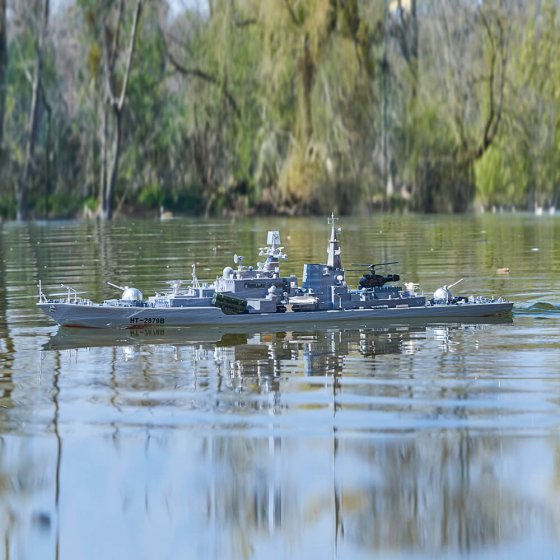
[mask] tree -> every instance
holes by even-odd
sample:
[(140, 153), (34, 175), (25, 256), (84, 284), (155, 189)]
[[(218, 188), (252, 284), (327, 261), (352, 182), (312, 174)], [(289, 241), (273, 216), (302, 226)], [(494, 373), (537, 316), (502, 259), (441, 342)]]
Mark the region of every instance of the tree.
[(34, 70), (32, 81), (32, 93), (28, 119), (24, 166), (16, 196), (17, 202), (17, 221), (25, 220), (27, 216), (27, 196), (31, 170), (34, 162), (35, 146), (37, 141), (39, 121), (39, 106), (41, 94), (44, 56), (48, 26), (49, 12), (49, 0), (42, 0), (41, 19), (38, 35), (36, 39), (36, 54)]
[(211, 6), (208, 15), (187, 11), (170, 26), (162, 24), (168, 59), (184, 94), (181, 100), (184, 156), (188, 158), (189, 168), (185, 174), (185, 185), (193, 206), (206, 214), (217, 211), (246, 212), (250, 201), (254, 196), (252, 177), (255, 156), (254, 144), (260, 118), (257, 100), (260, 92), (257, 71), (260, 49), (257, 19), (250, 14), (252, 1), (240, 2), (218, 0)]
[(323, 212), (334, 207), (343, 212), (351, 212), (363, 195), (364, 186), (374, 183), (374, 165), (371, 154), (377, 141), (377, 117), (379, 103), (375, 93), (378, 62), (375, 51), (382, 35), (379, 30), (382, 11), (377, 5), (350, 0), (343, 2), (335, 0), (285, 0), (281, 2), (260, 2), (260, 23), (262, 27), (263, 43), (260, 65), (262, 92), (259, 100), (264, 116), (259, 168), (270, 170), (263, 176), (276, 183), (276, 206), (289, 213)]
[(412, 121), (414, 141), (410, 158), (415, 210), (464, 212), (473, 201), (475, 192), (474, 164), (485, 154), (497, 137), (504, 109), (504, 96), (509, 49), (510, 19), (507, 5), (501, 0), (493, 0), (474, 6), (469, 2), (448, 3), (438, 0), (431, 5), (424, 22), (426, 42), (423, 46), (426, 62), (420, 84), (419, 97)]
[(122, 120), (132, 62), (143, 0), (137, 0), (134, 12), (125, 62), (123, 78), (117, 76), (117, 63), (121, 48), (120, 37), (122, 32), (125, 7), (125, 0), (120, 0), (117, 8), (116, 21), (111, 27), (111, 10), (107, 15), (103, 23), (102, 32), (103, 67), (105, 94), (105, 101), (102, 118), (101, 143), (100, 214), (101, 218), (110, 220), (113, 216), (114, 194), (118, 173), (119, 161), (121, 154)]
[(560, 116), (558, 0), (544, 0), (531, 4), (524, 0), (382, 0), (208, 0), (204, 8), (174, 0), (65, 0), (0, 1), (0, 136), (2, 176), (1, 215), (23, 219), (28, 215), (77, 216), (81, 211), (107, 219), (121, 211), (166, 207), (192, 213), (320, 213), (398, 204), (419, 211), (464, 211), (472, 206), (475, 195), (482, 204), (555, 204), (560, 194)]
[(506, 87), (506, 95), (509, 102), (504, 109), (500, 133), (488, 152), (478, 161), (476, 167), (478, 193), (481, 205), (520, 205), (531, 209), (545, 206), (556, 206), (560, 192), (560, 82), (560, 32), (558, 28), (559, 9), (556, 0), (544, 0), (529, 7), (518, 5), (511, 15), (517, 23), (513, 30), (511, 66)]
[(2, 165), (3, 143), (3, 135), (4, 119), (6, 95), (6, 80), (8, 51), (7, 42), (7, 32), (6, 9), (6, 0), (0, 0), (0, 169)]

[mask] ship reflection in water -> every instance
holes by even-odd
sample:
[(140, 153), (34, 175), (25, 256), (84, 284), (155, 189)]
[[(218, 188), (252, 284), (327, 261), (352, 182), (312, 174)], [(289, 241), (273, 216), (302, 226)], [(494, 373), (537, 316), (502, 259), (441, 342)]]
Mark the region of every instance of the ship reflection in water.
[[(172, 330), (103, 333), (61, 330), (44, 345), (42, 358), (58, 375), (56, 429), (64, 452), (58, 458), (58, 520), (54, 525), (68, 528), (56, 544), (71, 557), (91, 545), (98, 557), (107, 552), (85, 525), (71, 521), (74, 503), (83, 503), (92, 515), (110, 510), (113, 529), (103, 526), (105, 542), (125, 548), (124, 557), (143, 557), (156, 539), (162, 547), (153, 555), (196, 558), (369, 558), (373, 554), (393, 557), (521, 557), (531, 552), (548, 552), (559, 546), (556, 529), (560, 523), (560, 443), (528, 437), (527, 403), (520, 402), (516, 385), (491, 359), (492, 349), (485, 346), (485, 331), (493, 328), (493, 339), (509, 340), (511, 320), (495, 320), (490, 323), (424, 325), (266, 333)], [(122, 528), (134, 525), (134, 540)], [(542, 458), (536, 477), (532, 461)], [(75, 483), (85, 476), (92, 484)], [(84, 387), (96, 386), (95, 396)]]
[[(148, 349), (157, 354), (157, 346), (173, 347), (177, 355), (184, 350), (191, 351), (196, 349), (214, 353), (216, 358), (228, 363), (233, 371), (238, 367), (246, 373), (266, 373), (271, 375), (278, 374), (283, 360), (293, 361), (302, 354), (305, 366), (304, 371), (309, 375), (342, 373), (344, 358), (352, 354), (370, 358), (386, 354), (414, 355), (427, 337), (441, 342), (441, 346), (452, 352), (453, 332), (481, 331), (493, 324), (512, 325), (512, 318), (499, 317), (457, 322), (443, 322), (429, 325), (409, 323), (398, 326), (359, 328), (328, 328), (315, 325), (309, 330), (298, 329), (294, 331), (274, 330), (255, 332), (254, 326), (244, 330), (237, 328), (152, 328), (108, 331), (100, 329), (61, 328), (43, 345), (43, 351), (64, 350), (87, 350), (104, 347), (123, 347), (122, 357), (125, 361), (139, 354), (146, 358)], [(118, 361), (118, 354), (113, 358)]]

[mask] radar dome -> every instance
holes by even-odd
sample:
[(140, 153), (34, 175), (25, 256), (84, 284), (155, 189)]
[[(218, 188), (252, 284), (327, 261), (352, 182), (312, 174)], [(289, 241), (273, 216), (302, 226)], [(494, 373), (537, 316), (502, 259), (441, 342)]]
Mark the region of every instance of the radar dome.
[(230, 279), (233, 277), (234, 271), (232, 267), (231, 267), (228, 266), (223, 269), (223, 278), (226, 279)]
[(451, 292), (447, 286), (443, 286), (435, 290), (434, 295), (434, 300), (437, 301), (449, 302), (452, 298), (452, 296)]
[(135, 288), (131, 287), (126, 287), (123, 292), (121, 298), (122, 300), (129, 301), (140, 301), (143, 299), (143, 295), (141, 291)]

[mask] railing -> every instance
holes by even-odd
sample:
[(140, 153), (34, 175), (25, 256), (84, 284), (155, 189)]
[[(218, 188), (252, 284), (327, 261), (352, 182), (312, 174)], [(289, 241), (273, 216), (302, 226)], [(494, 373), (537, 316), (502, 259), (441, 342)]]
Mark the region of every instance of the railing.
[(64, 296), (64, 299), (57, 299), (56, 301), (60, 302), (71, 303), (76, 303), (83, 298), (78, 298), (78, 292), (73, 287), (62, 284), (59, 286), (66, 290), (66, 292), (50, 294), (50, 298), (46, 296), (42, 289), (42, 283), (40, 279), (37, 285), (39, 293), (39, 303), (47, 303), (53, 301), (51, 298)]

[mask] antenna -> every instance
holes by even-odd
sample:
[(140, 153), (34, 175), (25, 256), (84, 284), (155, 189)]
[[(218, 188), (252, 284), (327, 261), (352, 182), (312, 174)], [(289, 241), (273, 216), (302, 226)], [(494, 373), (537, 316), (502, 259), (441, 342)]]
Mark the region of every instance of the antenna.
[(340, 219), (337, 217), (335, 217), (334, 212), (332, 212), (330, 217), (328, 217), (328, 224), (330, 225), (332, 224), (334, 228), (336, 224), (336, 222)]
[(195, 287), (199, 287), (200, 285), (198, 281), (198, 280), (196, 272), (196, 263), (193, 263), (192, 266), (192, 286)]

